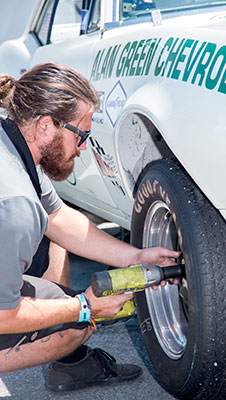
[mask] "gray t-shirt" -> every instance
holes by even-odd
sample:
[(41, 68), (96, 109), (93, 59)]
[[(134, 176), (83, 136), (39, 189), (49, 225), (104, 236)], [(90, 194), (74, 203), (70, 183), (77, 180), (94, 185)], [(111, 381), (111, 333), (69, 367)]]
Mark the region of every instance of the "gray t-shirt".
[(21, 158), (16, 149), (0, 125), (0, 158), (1, 162), (0, 175), (0, 244), (1, 249), (0, 258), (0, 267), (1, 271), (0, 282), (0, 309), (9, 309), (14, 308), (19, 304), (20, 298), (20, 293), (23, 283), (22, 274), (28, 269), (32, 262), (32, 259), (38, 248), (40, 242), (47, 229), (48, 219), (48, 215), (56, 211), (61, 207), (62, 203), (48, 177), (42, 172), (41, 168), (37, 167), (43, 197), (39, 199)]

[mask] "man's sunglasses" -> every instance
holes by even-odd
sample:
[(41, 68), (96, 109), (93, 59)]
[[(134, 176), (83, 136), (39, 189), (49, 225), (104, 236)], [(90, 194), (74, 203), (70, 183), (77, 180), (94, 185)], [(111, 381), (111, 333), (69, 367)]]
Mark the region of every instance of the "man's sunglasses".
[(81, 139), (78, 145), (79, 148), (87, 139), (91, 132), (92, 131), (84, 131), (70, 124), (66, 123), (65, 122), (64, 127), (75, 134), (77, 134)]

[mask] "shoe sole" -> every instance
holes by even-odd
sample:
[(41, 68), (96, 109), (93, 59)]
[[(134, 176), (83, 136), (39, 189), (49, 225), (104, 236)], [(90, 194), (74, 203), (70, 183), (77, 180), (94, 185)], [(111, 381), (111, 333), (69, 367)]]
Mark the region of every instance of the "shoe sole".
[(56, 392), (70, 391), (82, 389), (91, 386), (96, 386), (101, 385), (106, 386), (112, 384), (126, 382), (133, 380), (137, 378), (141, 375), (142, 375), (142, 370), (131, 376), (127, 377), (122, 376), (116, 377), (112, 377), (106, 380), (97, 381), (85, 382), (80, 382), (75, 384), (65, 385), (53, 385), (46, 383), (46, 388), (51, 391)]

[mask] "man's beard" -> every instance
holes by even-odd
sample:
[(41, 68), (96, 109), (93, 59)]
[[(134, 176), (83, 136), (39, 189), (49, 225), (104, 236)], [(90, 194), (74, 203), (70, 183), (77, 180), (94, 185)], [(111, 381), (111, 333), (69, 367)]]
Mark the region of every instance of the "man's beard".
[(61, 134), (56, 134), (56, 135), (52, 142), (45, 146), (40, 146), (41, 155), (40, 164), (48, 176), (52, 179), (58, 181), (62, 181), (66, 179), (71, 173), (73, 169), (74, 165), (74, 160), (75, 156), (79, 156), (81, 151), (77, 150), (67, 161), (65, 158), (65, 151), (63, 145), (63, 139)]

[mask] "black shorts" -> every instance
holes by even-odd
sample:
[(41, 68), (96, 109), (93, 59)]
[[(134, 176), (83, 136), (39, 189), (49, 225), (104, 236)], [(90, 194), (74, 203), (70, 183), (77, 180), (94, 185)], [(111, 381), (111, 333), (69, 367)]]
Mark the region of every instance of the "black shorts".
[[(73, 297), (80, 292), (65, 287), (54, 283), (44, 279), (26, 275), (23, 275), (24, 283), (21, 292), (21, 296), (43, 299), (49, 299), (64, 298)], [(89, 323), (87, 322), (77, 323), (79, 322), (74, 322), (70, 323), (67, 323), (44, 329), (37, 331), (23, 333), (17, 334), (4, 334), (0, 335), (0, 350), (13, 347), (20, 344), (30, 343), (41, 338), (48, 336), (53, 333), (69, 329), (83, 329), (87, 327)]]
[(42, 277), (42, 276), (48, 268), (49, 264), (49, 252), (50, 240), (45, 236), (43, 236), (42, 240), (35, 255), (34, 255), (32, 263), (30, 267), (24, 274), (34, 276), (38, 277)]

